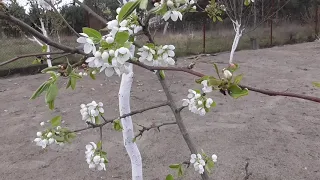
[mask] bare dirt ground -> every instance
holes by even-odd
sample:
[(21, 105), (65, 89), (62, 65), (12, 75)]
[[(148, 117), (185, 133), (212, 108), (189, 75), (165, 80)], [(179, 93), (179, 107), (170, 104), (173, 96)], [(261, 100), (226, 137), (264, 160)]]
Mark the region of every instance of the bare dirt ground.
[[(320, 180), (320, 105), (316, 103), (293, 98), (281, 97), (271, 97), (251, 92), (249, 96), (236, 100), (218, 93), (210, 94), (219, 105), (203, 118), (183, 110), (183, 117), (191, 136), (199, 148), (218, 155), (218, 161), (214, 173), (210, 176), (215, 180), (243, 180), (245, 162), (249, 161), (249, 171), (253, 173), (249, 180)], [(104, 148), (108, 152), (109, 162), (106, 172), (94, 172), (89, 170), (84, 157), (85, 146), (89, 141), (98, 141), (98, 132), (94, 130), (83, 131), (72, 144), (59, 149), (54, 147), (44, 150), (32, 143), (37, 131), (41, 129), (39, 122), (47, 120), (58, 114), (62, 114), (64, 125), (72, 129), (86, 127), (79, 112), (81, 103), (87, 103), (93, 100), (104, 102), (107, 116), (113, 117), (118, 115), (117, 93), (120, 79), (116, 77), (107, 79), (102, 74), (94, 81), (88, 78), (80, 82), (75, 91), (65, 89), (66, 79), (60, 83), (60, 91), (56, 103), (57, 109), (51, 113), (45, 105), (43, 97), (33, 101), (28, 100), (31, 94), (49, 76), (40, 74), (39, 75), (15, 77), (0, 79), (0, 135), (0, 179), (7, 180), (42, 180), (46, 179), (55, 180), (79, 180), (118, 179), (125, 180), (130, 179), (131, 171), (128, 157), (123, 146), (121, 133), (113, 131), (111, 126), (106, 127), (104, 133)], [(245, 51), (237, 52), (235, 62), (240, 64), (240, 72), (246, 73), (242, 84), (265, 89), (301, 93), (313, 96), (320, 96), (320, 89), (312, 88), (311, 81), (320, 80), (320, 43), (306, 43), (303, 44), (251, 51)], [(167, 174), (172, 172), (167, 165), (188, 160), (190, 154), (176, 125), (161, 128), (161, 133), (153, 131), (145, 132), (142, 138), (137, 142), (142, 154), (144, 169), (145, 180), (163, 180)], [(165, 97), (154, 74), (135, 66), (135, 77), (132, 92), (132, 110), (143, 108), (163, 101)], [(181, 72), (167, 72), (170, 88), (178, 102), (186, 97), (188, 88), (200, 88), (194, 81), (195, 77)], [(168, 106), (132, 117), (136, 124), (149, 125), (153, 122), (160, 122), (174, 120)], [(214, 74), (212, 63), (216, 62), (223, 67), (228, 60), (228, 53), (213, 57), (206, 57), (199, 60), (194, 70)], [(200, 179), (192, 167), (186, 171), (186, 180)], [(179, 58), (178, 66), (188, 65), (192, 60)]]

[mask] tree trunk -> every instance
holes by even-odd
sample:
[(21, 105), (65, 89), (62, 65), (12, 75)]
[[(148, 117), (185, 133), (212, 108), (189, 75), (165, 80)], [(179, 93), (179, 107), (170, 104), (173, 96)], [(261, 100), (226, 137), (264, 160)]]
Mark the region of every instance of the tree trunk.
[(317, 3), (316, 0), (314, 4), (315, 16), (315, 35), (318, 40), (319, 37), (319, 8)]
[(237, 22), (239, 21), (235, 21), (233, 24), (235, 32), (236, 33), (234, 39), (232, 47), (230, 54), (229, 64), (232, 64), (233, 63), (233, 59), (235, 51), (238, 45), (240, 39), (242, 35), (242, 30), (240, 30), (241, 26), (242, 25)]
[[(132, 141), (134, 141), (134, 134), (132, 121), (131, 116), (129, 116), (125, 118), (120, 119), (123, 127), (123, 137), (124, 145), (129, 156), (131, 161), (132, 173), (132, 180), (143, 180), (142, 163), (142, 158), (136, 143)], [(129, 65), (130, 72), (127, 74), (122, 74), (122, 77), (119, 92), (119, 106), (120, 116), (127, 114), (131, 112), (130, 107), (130, 95), (133, 79), (133, 74), (134, 76), (132, 64)], [(133, 45), (130, 50), (130, 51), (133, 55), (135, 47)]]

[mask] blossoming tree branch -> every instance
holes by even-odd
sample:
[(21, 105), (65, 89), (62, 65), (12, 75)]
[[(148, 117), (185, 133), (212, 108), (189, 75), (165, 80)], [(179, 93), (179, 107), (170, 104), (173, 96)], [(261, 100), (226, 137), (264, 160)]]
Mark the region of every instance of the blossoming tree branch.
[[(215, 75), (206, 75), (192, 70), (192, 65), (187, 67), (175, 67), (175, 46), (168, 44), (161, 45), (154, 42), (149, 30), (149, 19), (154, 16), (161, 16), (166, 21), (170, 19), (173, 21), (182, 20), (184, 13), (197, 10), (197, 3), (193, 0), (162, 0), (149, 7), (147, 0), (124, 1), (122, 6), (117, 9), (117, 18), (108, 22), (96, 14), (88, 7), (77, 0), (74, 1), (107, 25), (108, 33), (103, 35), (98, 31), (85, 27), (77, 40), (79, 47), (70, 47), (54, 41), (13, 16), (3, 9), (0, 13), (0, 18), (10, 21), (46, 44), (61, 50), (56, 52), (45, 52), (33, 54), (22, 55), (0, 64), (3, 65), (27, 57), (61, 54), (61, 57), (71, 54), (80, 54), (84, 56), (77, 62), (71, 65), (67, 60), (67, 66), (54, 66), (46, 68), (42, 72), (50, 75), (47, 81), (43, 82), (30, 98), (34, 99), (44, 94), (46, 103), (50, 110), (54, 110), (56, 98), (59, 90), (57, 83), (62, 76), (68, 78), (67, 88), (75, 89), (77, 81), (88, 75), (93, 79), (98, 73), (103, 73), (108, 77), (116, 75), (122, 77), (119, 92), (119, 107), (120, 113), (118, 117), (109, 117), (104, 112), (104, 102), (86, 102), (74, 108), (79, 110), (85, 127), (73, 130), (61, 125), (62, 117), (58, 116), (52, 118), (49, 123), (39, 123), (44, 129), (36, 133), (35, 144), (44, 149), (53, 144), (64, 145), (73, 141), (77, 132), (86, 131), (96, 128), (100, 130), (100, 140), (96, 142), (88, 142), (85, 146), (86, 163), (90, 169), (100, 170), (107, 170), (108, 158), (107, 153), (103, 148), (103, 127), (108, 124), (113, 124), (113, 129), (123, 133), (124, 145), (131, 160), (132, 174), (132, 179), (137, 180), (143, 179), (142, 161), (140, 153), (136, 143), (137, 138), (150, 129), (158, 129), (164, 126), (177, 125), (190, 151), (190, 158), (169, 166), (175, 173), (162, 178), (170, 180), (183, 176), (185, 168), (190, 166), (201, 175), (202, 179), (207, 180), (217, 161), (217, 155), (212, 152), (207, 152), (197, 149), (185, 126), (180, 113), (185, 108), (194, 113), (203, 116), (216, 106), (213, 96), (214, 92), (224, 95), (228, 95), (236, 99), (248, 95), (249, 90), (271, 96), (285, 96), (303, 99), (320, 103), (320, 98), (291, 93), (278, 92), (254, 88), (240, 84), (244, 74), (238, 74), (239, 66), (231, 61), (228, 67), (220, 68), (214, 63), (212, 67)], [(130, 94), (133, 76), (133, 65), (139, 66), (155, 73), (168, 100), (150, 107), (131, 111), (130, 106)], [(199, 83), (200, 89), (190, 89), (186, 92), (186, 98), (181, 100), (180, 106), (174, 101), (165, 77), (165, 71), (180, 71), (197, 77), (195, 83)], [(164, 122), (147, 127), (143, 126), (138, 133), (134, 133), (131, 116), (164, 106), (169, 106), (175, 116), (175, 121)], [(211, 15), (218, 19), (226, 7), (221, 4), (209, 7)], [(145, 44), (139, 45), (136, 41), (137, 35), (144, 35), (149, 39)], [(52, 1), (42, 1), (44, 7), (52, 7)], [(248, 7), (253, 1), (244, 0), (243, 4)]]

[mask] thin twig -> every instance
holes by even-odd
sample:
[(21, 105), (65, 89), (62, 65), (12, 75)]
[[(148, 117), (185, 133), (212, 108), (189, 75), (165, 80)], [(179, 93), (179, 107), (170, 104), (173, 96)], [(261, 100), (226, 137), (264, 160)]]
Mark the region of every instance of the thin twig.
[(251, 171), (249, 174), (248, 170), (249, 162), (246, 162), (245, 169), (245, 178), (244, 176), (243, 180), (248, 180), (249, 178), (252, 174)]
[(58, 54), (62, 54), (66, 52), (45, 52), (43, 53), (36, 53), (21, 55), (11, 59), (4, 62), (0, 63), (0, 66), (2, 66), (6, 64), (11, 63), (18, 60), (22, 58), (32, 57), (44, 55), (49, 55)]
[(106, 20), (102, 17), (96, 13), (89, 7), (83, 3), (82, 3), (78, 0), (74, 0), (77, 4), (84, 8), (88, 13), (89, 14), (93, 15), (94, 17), (104, 24), (107, 25), (108, 21)]
[(143, 109), (132, 111), (131, 113), (125, 114), (119, 117), (115, 117), (110, 119), (106, 119), (102, 116), (100, 116), (104, 119), (104, 123), (98, 124), (89, 124), (89, 126), (85, 128), (78, 129), (71, 132), (78, 132), (90, 129), (99, 127), (103, 127), (105, 125), (109, 123), (111, 123), (116, 120), (119, 119), (120, 119), (137, 114), (142, 113), (149, 110), (154, 109), (165, 106), (169, 105), (168, 104), (168, 102), (165, 102), (157, 105), (156, 105), (148, 107)]
[(157, 124), (159, 125), (153, 124), (147, 127), (142, 125), (137, 125), (143, 128), (139, 130), (139, 132), (135, 137), (135, 138), (142, 137), (143, 133), (146, 131), (148, 131), (152, 129), (158, 129), (156, 130), (160, 131), (160, 127), (168, 125), (173, 125), (178, 123), (174, 122), (163, 122), (165, 123)]

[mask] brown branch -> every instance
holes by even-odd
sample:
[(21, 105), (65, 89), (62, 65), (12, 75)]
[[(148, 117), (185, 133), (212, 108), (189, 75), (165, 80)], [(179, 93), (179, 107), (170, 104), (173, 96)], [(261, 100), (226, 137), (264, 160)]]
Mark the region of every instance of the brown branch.
[(79, 129), (72, 131), (70, 132), (78, 132), (94, 128), (102, 127), (107, 124), (112, 122), (118, 119), (120, 119), (131, 116), (137, 114), (142, 113), (149, 110), (154, 109), (165, 106), (169, 105), (168, 104), (168, 102), (166, 102), (156, 105), (152, 106), (142, 109), (133, 111), (127, 114), (122, 115), (122, 116), (109, 119), (104, 118), (106, 117), (100, 116), (103, 118), (104, 122), (105, 123), (97, 124), (92, 124), (90, 123), (88, 127)]
[[(248, 90), (263, 94), (271, 96), (281, 96), (292, 97), (296, 98), (303, 99), (315, 102), (320, 103), (320, 98), (316, 97), (303, 95), (292, 93), (279, 92), (267, 90), (263, 90), (259, 89), (244, 85), (240, 85), (240, 87), (245, 88), (249, 89)], [(129, 62), (136, 65), (151, 71), (158, 70), (178, 71), (185, 72), (194, 75), (198, 77), (202, 77), (205, 76), (205, 75), (199, 72), (195, 71), (194, 70), (182, 67), (159, 67), (161, 66), (155, 67), (146, 65), (136, 61), (129, 60), (128, 62)]]
[(73, 54), (71, 53), (67, 53), (63, 54), (59, 56), (52, 58), (52, 62), (53, 61), (60, 58)]
[(0, 66), (7, 65), (5, 64), (11, 63), (20, 59), (23, 58), (38, 56), (45, 55), (61, 54), (66, 53), (64, 52), (46, 52), (44, 53), (36, 53), (21, 55), (11, 59), (4, 62), (0, 63)]
[(44, 1), (49, 4), (53, 9), (63, 21), (72, 32), (78, 37), (80, 37), (80, 34), (77, 33), (74, 28), (70, 26), (70, 25), (66, 20), (59, 12), (56, 8), (51, 2), (52, 1), (46, 0)]
[[(198, 151), (197, 150), (195, 145), (191, 139), (187, 130), (182, 119), (181, 114), (177, 106), (176, 105), (168, 87), (165, 79), (162, 79), (162, 78), (159, 73), (160, 72), (157, 72), (157, 76), (164, 91), (166, 96), (169, 103), (169, 105), (175, 117), (176, 121), (176, 122), (185, 141), (188, 147), (192, 154), (197, 154)], [(203, 180), (208, 180), (209, 178), (207, 173), (205, 171), (201, 176)]]
[(93, 15), (94, 17), (104, 24), (107, 25), (108, 21), (106, 20), (102, 17), (96, 13), (89, 7), (83, 3), (82, 3), (78, 0), (74, 0), (75, 2), (85, 9), (88, 13), (89, 14)]
[(57, 48), (58, 49), (68, 52), (73, 53), (85, 54), (84, 52), (76, 48), (73, 48), (59, 43), (55, 42), (50, 39), (46, 37), (42, 34), (27, 24), (22, 21), (11, 15), (6, 14), (2, 12), (0, 12), (0, 19), (4, 19), (9, 21), (19, 26), (19, 27), (27, 32), (31, 33), (34, 36), (42, 41), (46, 44)]
[(162, 123), (157, 125), (154, 123), (150, 126), (147, 127), (142, 125), (137, 125), (143, 128), (139, 130), (139, 132), (135, 137), (135, 139), (139, 137), (143, 137), (142, 136), (145, 131), (148, 131), (152, 129), (158, 129), (156, 130), (160, 131), (160, 127), (168, 125), (173, 125), (178, 123), (175, 122), (164, 122), (166, 123)]

